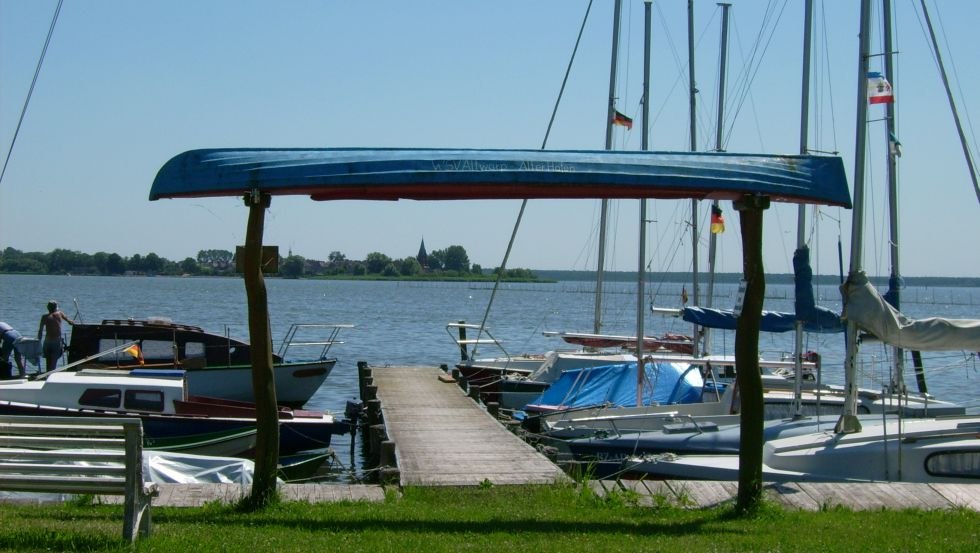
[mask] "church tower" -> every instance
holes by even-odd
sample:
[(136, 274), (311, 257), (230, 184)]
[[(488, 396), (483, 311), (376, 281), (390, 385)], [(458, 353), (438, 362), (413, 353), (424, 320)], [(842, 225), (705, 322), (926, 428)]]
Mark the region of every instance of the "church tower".
[(421, 241), (420, 247), (416, 258), (422, 267), (423, 271), (428, 269), (428, 257), (424, 242), (424, 236)]

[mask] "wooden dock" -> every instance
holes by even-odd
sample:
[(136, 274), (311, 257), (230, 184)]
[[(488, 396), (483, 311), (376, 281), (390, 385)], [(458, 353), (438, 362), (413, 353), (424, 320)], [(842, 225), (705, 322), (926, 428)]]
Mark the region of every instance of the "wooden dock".
[[(854, 510), (906, 509), (939, 510), (962, 508), (980, 511), (980, 484), (877, 483), (799, 483), (767, 484), (763, 492), (768, 499), (788, 510), (816, 511), (839, 506)], [(618, 494), (638, 507), (672, 506), (689, 509), (713, 508), (733, 503), (737, 494), (737, 483), (725, 481), (693, 481), (593, 480), (586, 483), (597, 496), (604, 497)], [(213, 502), (230, 504), (249, 494), (249, 487), (237, 484), (160, 484), (160, 495), (152, 501), (154, 506), (197, 507)], [(283, 500), (316, 503), (347, 501), (381, 502), (385, 500), (386, 488), (378, 485), (324, 483), (320, 484), (286, 484), (280, 488)], [(121, 503), (123, 498), (116, 496), (99, 497), (103, 503)], [(8, 499), (0, 502), (47, 502), (39, 499)]]
[[(815, 511), (839, 506), (854, 510), (903, 509), (915, 508), (925, 510), (964, 508), (980, 511), (980, 484), (937, 484), (890, 482), (846, 483), (801, 483), (768, 483), (764, 489), (765, 497), (789, 510), (802, 510)], [(596, 495), (623, 494), (634, 497), (638, 506), (670, 505), (685, 508), (708, 508), (734, 503), (738, 488), (737, 482), (672, 480), (664, 481), (624, 480), (596, 480), (587, 483)]]
[(564, 472), (534, 448), (509, 431), (453, 383), (439, 380), (446, 373), (437, 367), (372, 367), (370, 371), (380, 406), (387, 442), (392, 443), (401, 486), (478, 485), (485, 482), (496, 484), (529, 484), (550, 483), (568, 479)]

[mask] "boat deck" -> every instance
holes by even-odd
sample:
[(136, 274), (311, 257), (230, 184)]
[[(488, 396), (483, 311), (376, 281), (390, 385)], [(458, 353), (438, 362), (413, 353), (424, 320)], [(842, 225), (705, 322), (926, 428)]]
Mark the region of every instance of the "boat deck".
[(371, 376), (376, 387), (387, 439), (393, 442), (400, 484), (408, 486), (477, 485), (485, 481), (495, 484), (527, 484), (556, 482), (568, 479), (564, 472), (534, 448), (509, 431), (454, 384), (438, 379), (446, 373), (435, 367), (371, 367)]

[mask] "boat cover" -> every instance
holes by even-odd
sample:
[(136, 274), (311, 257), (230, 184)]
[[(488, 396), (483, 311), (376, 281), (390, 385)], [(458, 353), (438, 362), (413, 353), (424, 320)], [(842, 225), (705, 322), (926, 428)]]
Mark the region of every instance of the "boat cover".
[(841, 288), (845, 306), (843, 316), (845, 320), (853, 321), (856, 325), (884, 342), (894, 346), (917, 351), (948, 351), (953, 350), (980, 351), (980, 320), (972, 319), (945, 319), (936, 317), (921, 319), (912, 319), (906, 316), (890, 305), (885, 300), (870, 283), (865, 273), (859, 271), (851, 275)]
[[(636, 362), (564, 370), (557, 380), (537, 398), (524, 408), (528, 411), (552, 410), (604, 405), (627, 407), (636, 406), (637, 366)], [(645, 363), (646, 382), (644, 386), (643, 405), (691, 403), (700, 401), (703, 380), (697, 368), (685, 363), (658, 363)]]
[[(804, 331), (815, 333), (833, 333), (842, 332), (844, 328), (839, 315), (830, 309), (816, 305), (812, 285), (812, 271), (809, 261), (809, 248), (804, 246), (796, 250), (793, 261), (795, 278), (795, 313), (763, 311), (760, 331), (778, 333), (793, 331), (796, 320), (804, 321)], [(737, 315), (731, 310), (723, 310), (699, 307), (686, 307), (681, 310), (683, 320), (705, 327), (732, 330), (736, 329)]]
[(833, 156), (736, 154), (711, 152), (683, 153), (627, 151), (566, 151), (542, 150), (347, 148), (320, 149), (195, 149), (175, 156), (160, 169), (151, 187), (150, 200), (181, 197), (238, 196), (255, 190), (272, 195), (308, 195), (315, 200), (400, 200), (631, 198), (681, 199), (686, 198), (738, 199), (747, 194), (767, 195), (773, 201), (822, 204), (852, 207), (841, 158)]

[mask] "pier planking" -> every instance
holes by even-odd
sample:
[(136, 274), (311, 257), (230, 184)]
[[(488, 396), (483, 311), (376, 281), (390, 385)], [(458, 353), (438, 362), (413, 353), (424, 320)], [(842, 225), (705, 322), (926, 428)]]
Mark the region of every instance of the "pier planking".
[(373, 382), (376, 386), (388, 440), (393, 441), (401, 486), (443, 486), (493, 484), (538, 484), (566, 481), (568, 477), (541, 453), (509, 431), (454, 384), (438, 379), (444, 372), (436, 367), (371, 367)]

